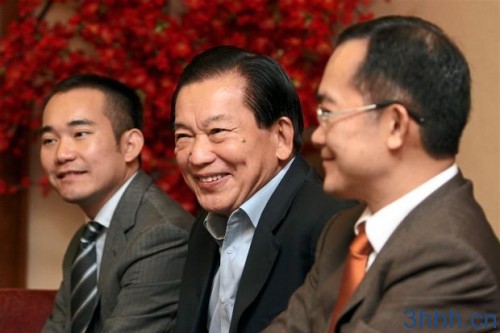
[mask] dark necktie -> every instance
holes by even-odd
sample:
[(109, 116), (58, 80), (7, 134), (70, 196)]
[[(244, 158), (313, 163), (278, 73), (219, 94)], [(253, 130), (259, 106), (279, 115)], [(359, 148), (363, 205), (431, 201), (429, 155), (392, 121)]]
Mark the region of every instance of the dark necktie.
[(333, 310), (332, 315), (329, 332), (333, 332), (336, 323), (340, 314), (363, 278), (365, 273), (369, 255), (372, 251), (372, 248), (366, 235), (365, 228), (365, 223), (361, 223), (358, 228), (358, 234), (351, 243), (349, 250), (349, 254), (346, 261), (343, 273), (339, 292), (339, 296)]
[(71, 333), (80, 333), (85, 332), (89, 324), (96, 305), (97, 285), (97, 273), (96, 250), (95, 241), (100, 234), (105, 228), (95, 221), (91, 221), (85, 227), (80, 242), (80, 249), (73, 263), (71, 275), (71, 310), (72, 322)]

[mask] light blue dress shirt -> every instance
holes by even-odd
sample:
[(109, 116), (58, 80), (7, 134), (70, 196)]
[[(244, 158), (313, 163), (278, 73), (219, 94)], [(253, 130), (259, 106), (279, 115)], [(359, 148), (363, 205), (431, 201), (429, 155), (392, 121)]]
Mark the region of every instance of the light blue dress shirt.
[(279, 173), (230, 215), (228, 219), (220, 215), (209, 213), (204, 222), (205, 227), (219, 244), (220, 260), (220, 266), (214, 278), (209, 306), (207, 327), (210, 333), (228, 333), (230, 325), (237, 291), (253, 237), (262, 213), (267, 203), (288, 170), (293, 160), (293, 158)]

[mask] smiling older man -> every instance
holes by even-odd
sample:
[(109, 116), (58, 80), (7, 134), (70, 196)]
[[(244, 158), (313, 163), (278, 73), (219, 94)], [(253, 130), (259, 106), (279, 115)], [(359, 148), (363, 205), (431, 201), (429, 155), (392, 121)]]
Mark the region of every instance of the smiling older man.
[(302, 282), (313, 262), (316, 242), (326, 220), (348, 204), (328, 197), (321, 188), (321, 179), (299, 154), (302, 142), (303, 123), (299, 99), (291, 81), (276, 61), (235, 47), (221, 46), (209, 50), (197, 56), (186, 68), (181, 77), (172, 101), (172, 116), (175, 130), (176, 158), (186, 181), (195, 193), (204, 212), (198, 217), (192, 231), (181, 293), (176, 333), (221, 332), (259, 332), (285, 307), (291, 294)]

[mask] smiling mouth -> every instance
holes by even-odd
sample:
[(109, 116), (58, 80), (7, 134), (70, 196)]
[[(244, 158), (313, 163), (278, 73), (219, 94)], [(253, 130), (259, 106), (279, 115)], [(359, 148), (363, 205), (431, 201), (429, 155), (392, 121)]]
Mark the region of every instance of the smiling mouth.
[(321, 155), (321, 160), (324, 162), (334, 161), (337, 158), (333, 155), (329, 155), (327, 156), (323, 155), (322, 157)]
[(80, 175), (85, 173), (85, 171), (69, 171), (67, 172), (62, 172), (57, 174), (57, 178), (60, 179), (62, 179), (68, 176), (75, 175)]
[(215, 175), (207, 176), (197, 177), (198, 181), (205, 184), (212, 183), (220, 180), (226, 176), (228, 175), (226, 174), (217, 174), (219, 175)]

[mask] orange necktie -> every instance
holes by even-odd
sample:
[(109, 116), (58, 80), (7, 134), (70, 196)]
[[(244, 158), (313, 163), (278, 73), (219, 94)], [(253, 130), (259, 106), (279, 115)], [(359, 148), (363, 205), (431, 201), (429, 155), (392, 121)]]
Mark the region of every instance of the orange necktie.
[(341, 312), (356, 289), (361, 281), (365, 273), (369, 255), (372, 250), (372, 248), (366, 235), (365, 228), (365, 223), (361, 223), (358, 228), (358, 234), (351, 243), (349, 250), (349, 254), (346, 261), (344, 269), (338, 298), (333, 310), (332, 315), (329, 332), (333, 332), (336, 323)]

